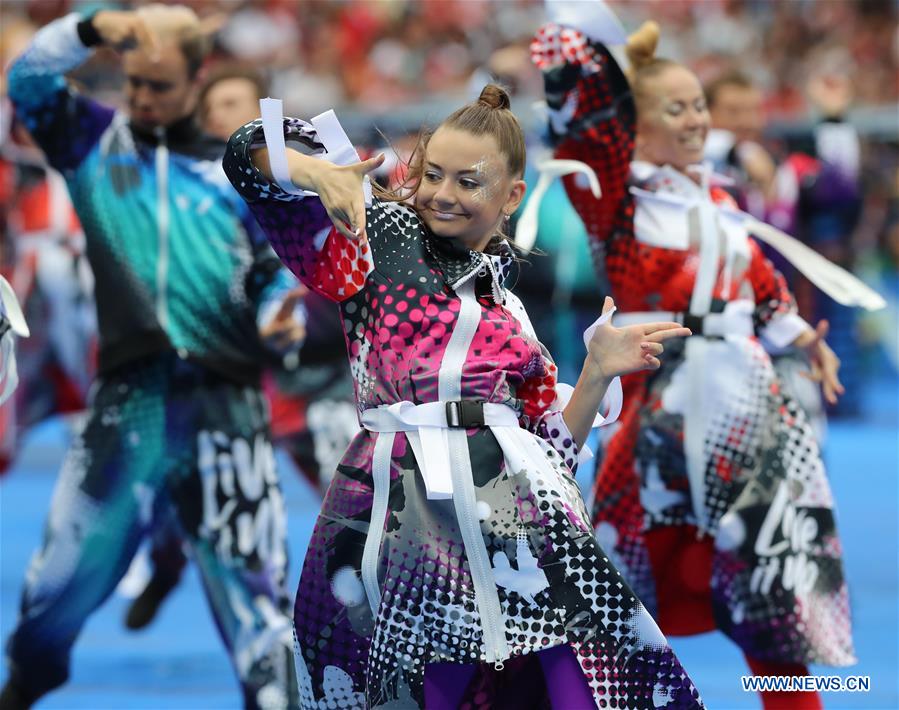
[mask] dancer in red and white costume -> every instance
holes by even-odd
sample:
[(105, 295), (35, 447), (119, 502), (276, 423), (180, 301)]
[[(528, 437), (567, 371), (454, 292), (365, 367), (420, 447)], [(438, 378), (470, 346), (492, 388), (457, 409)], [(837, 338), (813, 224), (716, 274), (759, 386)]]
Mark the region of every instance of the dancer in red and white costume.
[[(542, 27), (532, 45), (533, 59), (544, 73), (549, 123), (557, 160), (582, 161), (598, 175), (602, 195), (580, 174), (564, 177), (568, 195), (586, 225), (597, 270), (607, 278), (623, 314), (615, 320), (621, 324), (672, 317), (686, 323), (694, 333), (658, 371), (626, 377), (625, 408), (596, 480), (594, 515), (598, 538), (669, 635), (688, 635), (719, 628), (741, 647), (754, 674), (805, 675), (808, 662), (845, 666), (854, 662), (847, 594), (830, 490), (814, 436), (802, 410), (783, 392), (761, 341), (804, 348), (830, 402), (844, 391), (837, 376), (839, 362), (823, 340), (824, 328), (814, 329), (799, 317), (785, 282), (749, 236), (750, 231), (813, 263), (807, 270), (837, 298), (874, 308), (879, 297), (831, 264), (808, 256), (795, 241), (740, 212), (701, 162), (710, 120), (701, 86), (688, 68), (653, 56), (659, 28), (651, 23), (629, 39), (628, 54), (636, 68), (627, 79), (603, 43), (626, 37), (602, 4), (595, 3), (580, 30), (573, 26), (577, 12), (556, 10), (554, 23)], [(816, 694), (776, 694), (764, 696), (766, 707), (819, 708)]]

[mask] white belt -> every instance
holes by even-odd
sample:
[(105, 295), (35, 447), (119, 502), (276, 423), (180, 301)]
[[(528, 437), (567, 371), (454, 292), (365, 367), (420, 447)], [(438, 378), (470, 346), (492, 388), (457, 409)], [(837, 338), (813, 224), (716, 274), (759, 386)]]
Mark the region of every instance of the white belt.
[(708, 404), (707, 368), (712, 364), (709, 357), (709, 342), (703, 338), (732, 336), (749, 338), (755, 334), (752, 316), (755, 307), (752, 301), (744, 298), (726, 303), (724, 312), (700, 315), (659, 311), (615, 314), (614, 320), (615, 326), (620, 326), (668, 320), (685, 324), (702, 338), (690, 338), (685, 345), (685, 364), (689, 394), (684, 412), (684, 449), (692, 503), (700, 536), (706, 533), (709, 527), (709, 512), (706, 506), (706, 471), (705, 440), (711, 414)]
[(754, 335), (754, 325), (752, 315), (755, 306), (750, 300), (742, 299), (727, 303), (724, 312), (706, 314), (702, 316), (695, 316), (688, 313), (660, 311), (617, 313), (612, 320), (616, 327), (621, 327), (658, 321), (674, 321), (694, 328), (694, 335), (701, 335), (707, 337), (722, 337), (732, 335), (750, 337)]
[(375, 432), (405, 432), (410, 443), (421, 472), (429, 499), (447, 499), (452, 497), (453, 489), (449, 462), (450, 458), (446, 432), (448, 428), (489, 427), (519, 427), (518, 413), (509, 406), (496, 403), (483, 403), (463, 400), (458, 402), (434, 402), (419, 404), (403, 401), (366, 410), (362, 415), (362, 424), (365, 429)]
[[(463, 430), (469, 426), (504, 427), (519, 428), (518, 414), (511, 407), (494, 403), (483, 403), (463, 400), (420, 404), (404, 401), (369, 409), (363, 412), (361, 420), (364, 428), (377, 434), (372, 464), (373, 496), (370, 527), (366, 537), (361, 565), (362, 582), (373, 614), (377, 614), (380, 592), (377, 574), (380, 551), (388, 509), (392, 452), (396, 432), (404, 432), (412, 448), (424, 481), (428, 499), (452, 499), (454, 491), (449, 434), (450, 430)], [(501, 663), (508, 656), (503, 633), (497, 632), (500, 642), (488, 642), (487, 636), (490, 620), (483, 621), (488, 661)], [(461, 500), (454, 501), (456, 508), (474, 509), (473, 491), (466, 491), (465, 479), (461, 479)], [(493, 614), (501, 614), (494, 587), (491, 598)], [(467, 476), (470, 485), (471, 470), (457, 472), (457, 476)], [(464, 541), (466, 530), (459, 521)], [(465, 554), (471, 554), (467, 541)], [(477, 570), (472, 566), (473, 581)], [(467, 450), (462, 461), (467, 461)], [(476, 518), (473, 524), (477, 531)], [(489, 583), (495, 586), (491, 577)]]

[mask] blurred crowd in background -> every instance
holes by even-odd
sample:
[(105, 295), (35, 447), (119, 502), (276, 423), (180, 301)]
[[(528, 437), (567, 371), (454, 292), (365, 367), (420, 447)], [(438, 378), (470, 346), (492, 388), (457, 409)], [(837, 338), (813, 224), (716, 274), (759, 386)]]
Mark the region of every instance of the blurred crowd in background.
[[(760, 139), (777, 163), (798, 149), (825, 110), (811, 88), (822, 81), (843, 86), (849, 91), (842, 112), (861, 138), (858, 178), (861, 198), (848, 217), (823, 238), (800, 235), (835, 261), (854, 270), (889, 299), (887, 311), (862, 317), (854, 313), (832, 333), (837, 351), (849, 355), (858, 371), (899, 368), (899, 348), (895, 334), (899, 288), (899, 135), (897, 128), (899, 41), (896, 4), (890, 0), (617, 0), (609, 3), (630, 31), (650, 17), (662, 25), (660, 55), (688, 63), (707, 84), (737, 69), (760, 90)], [(496, 79), (511, 89), (517, 114), (532, 135), (532, 155), (538, 156), (543, 126), (532, 105), (543, 97), (540, 75), (530, 62), (528, 46), (534, 31), (545, 19), (543, 3), (533, 0), (181, 0), (205, 17), (215, 48), (207, 70), (236, 65), (259, 72), (270, 95), (285, 99), (285, 113), (307, 118), (329, 108), (336, 109), (356, 145), (380, 148), (387, 139), (403, 158), (422, 121), (436, 122), (458, 104), (471, 98), (489, 78)], [(531, 271), (523, 274), (522, 288), (540, 293), (548, 316), (579, 301), (588, 311), (600, 302), (577, 219), (570, 216), (542, 223), (538, 243), (549, 256), (532, 258)], [(5, 67), (40, 26), (66, 13), (133, 8), (138, 1), (4, 0), (0, 8), (0, 57)], [(102, 50), (72, 78), (86, 91), (113, 103), (121, 78), (116, 54)], [(0, 266), (8, 270), (16, 252), (16, 232), (24, 228), (15, 193), (22, 185), (3, 174)], [(23, 140), (9, 140), (10, 109), (4, 102), (0, 127), (4, 159), (20, 160)], [(840, 314), (802, 302), (806, 319)], [(846, 413), (853, 412), (852, 398), (846, 398)], [(551, 334), (545, 338), (565, 351)], [(565, 200), (560, 190), (553, 199)]]
[[(226, 15), (225, 27), (218, 37), (216, 59), (235, 58), (267, 67), (274, 83), (290, 98), (309, 105), (304, 96), (312, 96), (319, 107), (359, 104), (376, 109), (404, 102), (428, 100), (437, 93), (463, 95), (471, 71), (484, 64), (496, 48), (514, 44), (526, 45), (542, 16), (542, 4), (531, 0), (253, 0), (186, 0), (201, 16)], [(663, 25), (662, 54), (691, 64), (703, 79), (736, 63), (766, 88), (768, 103), (775, 114), (798, 115), (807, 109), (800, 88), (811, 72), (827, 70), (844, 73), (851, 78), (860, 104), (889, 104), (899, 97), (899, 80), (894, 70), (896, 49), (895, 4), (885, 0), (847, 0), (772, 2), (768, 0), (620, 0), (610, 3), (628, 27), (650, 16)], [(136, 2), (74, 2), (70, 0), (5, 0), (5, 25), (20, 19), (41, 25), (72, 9), (88, 12), (100, 7), (132, 7)]]
[[(265, 68), (275, 94), (311, 115), (324, 108), (352, 106), (375, 112), (402, 105), (441, 98), (465, 98), (473, 71), (485, 65), (498, 48), (526, 48), (543, 15), (542, 2), (529, 0), (183, 0), (199, 14), (222, 24), (212, 62), (235, 59)], [(753, 78), (765, 91), (766, 105), (773, 118), (802, 118), (810, 110), (802, 89), (813, 74), (824, 72), (843, 74), (851, 80), (858, 104), (865, 106), (889, 106), (899, 98), (899, 77), (896, 72), (896, 5), (888, 0), (790, 0), (616, 0), (610, 4), (627, 27), (634, 28), (646, 18), (656, 19), (663, 27), (660, 55), (688, 63), (704, 81), (736, 66)], [(140, 1), (6, 0), (3, 4), (4, 44), (24, 24), (40, 26), (73, 9), (86, 14), (100, 8), (130, 8)], [(508, 52), (502, 59), (502, 71), (523, 80), (522, 92), (539, 93), (538, 77), (521, 52)], [(110, 61), (102, 73), (114, 73), (115, 63)]]

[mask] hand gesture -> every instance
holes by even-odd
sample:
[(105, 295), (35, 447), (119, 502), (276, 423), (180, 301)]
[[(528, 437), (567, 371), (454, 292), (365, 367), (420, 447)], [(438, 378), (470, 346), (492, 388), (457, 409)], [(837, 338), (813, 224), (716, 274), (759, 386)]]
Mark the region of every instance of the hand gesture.
[(847, 76), (838, 74), (818, 74), (809, 80), (806, 90), (809, 98), (818, 110), (826, 117), (841, 117), (845, 113), (852, 101), (853, 95), (852, 83)]
[(810, 370), (799, 374), (815, 382), (820, 382), (824, 396), (827, 402), (832, 405), (837, 404), (838, 396), (846, 392), (838, 377), (838, 371), (841, 364), (840, 360), (824, 340), (829, 330), (829, 322), (821, 319), (814, 331), (809, 331), (796, 340), (796, 344), (804, 350), (809, 361)]
[[(616, 328), (608, 321), (594, 331), (588, 347), (588, 357), (604, 378), (609, 379), (636, 371), (658, 369), (661, 363), (658, 357), (664, 350), (663, 342), (672, 338), (686, 337), (692, 334), (690, 330), (675, 322), (657, 322)], [(615, 306), (612, 297), (606, 297), (603, 308), (603, 314), (607, 313)]]
[(746, 141), (739, 144), (737, 148), (737, 154), (740, 164), (750, 181), (760, 188), (767, 195), (773, 186), (776, 175), (777, 168), (776, 164), (768, 151), (756, 142)]
[(365, 230), (366, 218), (364, 196), (362, 185), (364, 176), (380, 167), (386, 158), (383, 153), (373, 158), (347, 166), (338, 166), (322, 161), (314, 177), (313, 186), (334, 225), (339, 232), (352, 240), (366, 240)]
[(305, 324), (295, 318), (295, 308), (309, 291), (303, 286), (299, 286), (288, 291), (275, 314), (259, 331), (260, 337), (267, 346), (281, 353), (297, 350), (305, 339), (306, 331)]
[(92, 22), (94, 28), (100, 36), (103, 44), (120, 51), (130, 50), (139, 47), (145, 50), (153, 56), (157, 55), (159, 50), (159, 42), (157, 37), (137, 12), (125, 11), (104, 11), (97, 12), (94, 16)]

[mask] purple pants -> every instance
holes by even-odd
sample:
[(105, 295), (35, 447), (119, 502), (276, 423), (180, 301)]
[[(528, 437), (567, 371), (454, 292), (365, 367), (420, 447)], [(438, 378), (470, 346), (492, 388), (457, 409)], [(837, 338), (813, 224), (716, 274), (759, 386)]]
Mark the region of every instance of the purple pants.
[[(593, 696), (571, 646), (561, 645), (535, 654), (543, 671), (542, 686), (534, 682), (532, 664), (507, 664), (506, 673), (511, 671), (514, 677), (507, 679), (513, 681), (503, 683), (502, 702), (497, 698), (485, 699), (491, 707), (536, 707), (541, 694), (554, 710), (593, 710), (596, 706)], [(471, 664), (438, 663), (427, 665), (424, 681), (425, 703), (428, 710), (457, 710), (469, 694), (471, 683), (479, 667)], [(481, 705), (476, 696), (473, 706)]]

